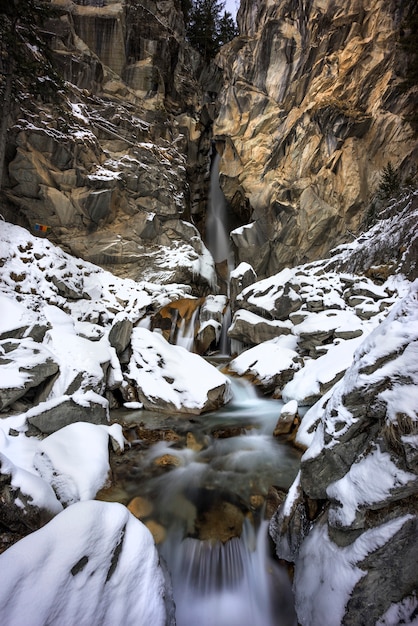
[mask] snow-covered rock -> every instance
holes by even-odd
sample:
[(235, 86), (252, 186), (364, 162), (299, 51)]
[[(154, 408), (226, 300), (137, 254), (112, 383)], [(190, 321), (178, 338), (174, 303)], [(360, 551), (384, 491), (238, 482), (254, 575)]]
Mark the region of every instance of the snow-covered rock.
[(297, 344), (296, 339), (294, 335), (285, 335), (264, 342), (245, 351), (231, 361), (228, 366), (228, 370), (237, 375), (244, 376), (252, 380), (256, 384), (267, 391), (272, 391), (276, 388), (282, 389), (286, 383), (293, 377), (295, 372), (302, 366), (302, 361), (296, 350)]
[(191, 353), (181, 346), (174, 346), (170, 344), (160, 335), (143, 328), (138, 327), (133, 330), (131, 343), (133, 352), (125, 378), (136, 388), (139, 400), (149, 409), (190, 413), (200, 413), (218, 408), (229, 401), (231, 397), (230, 383), (224, 375), (198, 355)]
[(169, 593), (152, 535), (122, 504), (87, 501), (68, 507), (45, 526), (16, 543), (0, 556), (0, 569), (8, 575), (3, 577), (0, 589), (0, 621), (4, 624), (30, 624), (34, 626), (72, 624), (90, 626), (151, 624), (155, 626), (166, 626), (169, 613), (165, 604)]
[(6, 409), (30, 390), (35, 390), (43, 385), (59, 371), (59, 367), (53, 353), (45, 346), (36, 342), (30, 338), (21, 339), (5, 339), (0, 342), (0, 410)]
[(9, 477), (6, 481), (2, 481), (2, 487), (9, 495), (3, 499), (10, 509), (19, 508), (23, 522), (34, 507), (41, 511), (40, 520), (50, 517), (66, 506), (78, 501), (94, 498), (96, 494), (106, 483), (109, 477), (109, 438), (114, 439), (122, 450), (124, 445), (121, 426), (117, 424), (106, 426), (83, 423), (70, 424), (42, 440), (26, 436), (25, 414), (0, 420), (0, 440), (1, 474)]
[(302, 625), (366, 624), (387, 623), (384, 616), (397, 614), (400, 606), (407, 607), (404, 623), (412, 623), (417, 604), (412, 595), (418, 586), (416, 564), (418, 556), (418, 512), (416, 502), (418, 491), (418, 281), (414, 281), (408, 295), (395, 306), (384, 320), (360, 343), (344, 376), (302, 419), (302, 438), (309, 446), (302, 458), (300, 473), (283, 505), (271, 520), (270, 531), (275, 541), (278, 556), (295, 562), (294, 586), (298, 619)]

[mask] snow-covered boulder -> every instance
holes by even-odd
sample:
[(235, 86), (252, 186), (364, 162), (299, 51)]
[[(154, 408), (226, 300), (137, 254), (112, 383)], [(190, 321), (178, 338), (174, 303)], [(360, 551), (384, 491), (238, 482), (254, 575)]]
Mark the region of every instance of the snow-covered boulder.
[(170, 594), (151, 532), (121, 504), (87, 501), (69, 507), (54, 518), (47, 525), (21, 540), (0, 555), (0, 568), (8, 576), (3, 576), (0, 588), (0, 620), (2, 624), (28, 624), (32, 626), (74, 624), (81, 626), (104, 626), (149, 624), (153, 626), (167, 626), (171, 612), (166, 608), (166, 599)]
[(24, 397), (29, 390), (33, 391), (39, 389), (58, 372), (59, 367), (53, 353), (46, 347), (28, 337), (21, 339), (5, 339), (0, 342), (0, 410), (7, 408), (20, 398)]
[(282, 389), (286, 382), (290, 380), (302, 365), (302, 360), (296, 351), (297, 344), (296, 339), (293, 335), (285, 335), (262, 343), (245, 351), (231, 361), (228, 366), (228, 370), (236, 375), (245, 376), (266, 391), (272, 391), (276, 388)]
[(139, 401), (143, 403), (144, 407), (152, 410), (169, 411), (197, 414), (216, 409), (228, 402), (231, 398), (231, 390), (229, 381), (224, 375), (198, 355), (190, 352), (180, 346), (174, 346), (170, 344), (158, 333), (150, 331), (144, 328), (137, 327), (133, 330), (131, 343), (132, 349), (132, 355), (127, 372), (125, 376), (130, 385), (135, 385)]
[(121, 449), (124, 444), (121, 426), (116, 424), (109, 426), (101, 426), (85, 423), (72, 424), (42, 440), (26, 436), (25, 414), (0, 420), (0, 495), (2, 503), (2, 527), (13, 533), (24, 534), (41, 526), (64, 507), (81, 500), (93, 499), (96, 494), (108, 481), (110, 469), (109, 462), (109, 438), (116, 441)]
[(87, 422), (93, 424), (106, 424), (109, 420), (109, 404), (106, 399), (92, 391), (85, 392), (76, 392), (70, 396), (64, 395), (54, 399), (40, 403), (26, 412), (25, 416), (28, 423), (39, 431), (44, 434), (50, 434), (73, 423), (80, 422)]
[(228, 336), (232, 339), (236, 339), (240, 341), (245, 337), (246, 343), (250, 345), (256, 345), (274, 338), (281, 335), (286, 335), (291, 333), (292, 323), (289, 321), (266, 320), (255, 314), (245, 310), (240, 309), (234, 315), (231, 325), (228, 330)]
[(412, 623), (418, 604), (415, 593), (418, 586), (417, 560), (418, 552), (418, 281), (414, 281), (409, 293), (355, 351), (352, 364), (325, 400), (318, 402), (302, 421), (317, 425), (315, 435), (308, 435), (309, 428), (304, 428), (304, 436), (309, 446), (302, 458), (300, 472), (283, 505), (272, 519), (269, 530), (276, 543), (277, 556), (295, 562), (294, 586), (298, 619), (303, 626), (346, 624), (351, 626), (358, 625)]
[(304, 366), (296, 372), (292, 380), (285, 385), (282, 391), (282, 399), (287, 402), (293, 399), (297, 401), (300, 406), (311, 406), (317, 401), (342, 377), (352, 361), (354, 351), (361, 344), (362, 337), (339, 342), (335, 345), (331, 344), (325, 354), (317, 359), (306, 360)]

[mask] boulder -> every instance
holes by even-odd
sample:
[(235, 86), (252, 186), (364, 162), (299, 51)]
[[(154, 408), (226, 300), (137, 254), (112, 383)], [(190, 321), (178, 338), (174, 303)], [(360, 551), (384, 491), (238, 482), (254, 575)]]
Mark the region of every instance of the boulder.
[(256, 282), (257, 276), (253, 268), (247, 263), (240, 263), (230, 274), (230, 302), (231, 310), (234, 311), (236, 307), (235, 302), (238, 295), (245, 288)]
[(266, 320), (255, 314), (245, 310), (239, 309), (234, 315), (232, 322), (228, 330), (228, 335), (231, 339), (235, 339), (249, 345), (256, 345), (283, 335), (287, 335), (291, 333), (292, 324), (288, 321), (287, 322), (273, 321)]
[(295, 400), (291, 400), (284, 405), (281, 410), (279, 419), (274, 429), (273, 434), (274, 437), (278, 437), (282, 435), (287, 435), (291, 433), (291, 431), (295, 429), (299, 423), (298, 406), (297, 402)]
[(120, 317), (116, 317), (112, 324), (108, 337), (110, 345), (115, 349), (118, 356), (120, 356), (125, 351), (129, 344), (133, 326), (132, 320), (122, 316), (118, 316)]
[(26, 414), (28, 423), (39, 431), (44, 434), (51, 434), (70, 424), (78, 422), (87, 422), (93, 424), (107, 424), (109, 419), (108, 401), (103, 398), (91, 392), (83, 394), (77, 393), (71, 396), (63, 396), (51, 402), (43, 402), (38, 405), (34, 409), (30, 409)]
[(231, 392), (229, 380), (215, 368), (199, 356), (188, 351), (184, 347), (170, 345), (161, 335), (143, 328), (136, 327), (133, 331), (131, 344), (132, 348), (132, 354), (127, 371), (125, 375), (126, 380), (136, 388), (139, 399), (147, 409), (171, 412), (198, 414), (216, 409), (223, 405), (231, 399)]
[(32, 395), (37, 391), (59, 372), (59, 366), (53, 354), (49, 349), (30, 338), (26, 338), (19, 340), (0, 340), (0, 411), (10, 406), (17, 400), (24, 397), (29, 391)]
[(301, 366), (302, 362), (296, 351), (296, 341), (294, 337), (286, 335), (271, 340), (249, 349), (245, 351), (235, 358), (229, 363), (228, 368), (232, 373), (248, 377), (257, 385), (267, 392), (275, 390), (275, 397), (280, 397), (281, 390)]
[[(2, 623), (31, 623), (35, 605), (37, 619), (43, 623), (122, 623), (128, 625), (140, 622), (161, 626), (167, 624), (169, 591), (151, 533), (122, 504), (92, 501), (72, 505), (59, 514), (43, 528), (26, 537), (0, 555), (0, 567), (9, 574), (1, 587), (0, 616)], [(117, 601), (122, 587), (126, 592), (126, 600), (122, 602)], [(6, 601), (13, 594), (15, 602)]]

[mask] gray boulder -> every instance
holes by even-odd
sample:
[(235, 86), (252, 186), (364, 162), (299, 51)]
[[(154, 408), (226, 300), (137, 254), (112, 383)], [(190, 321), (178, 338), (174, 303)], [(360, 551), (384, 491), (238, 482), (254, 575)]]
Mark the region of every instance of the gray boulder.
[(108, 404), (106, 400), (88, 391), (87, 394), (75, 394), (72, 396), (63, 396), (53, 403), (49, 402), (42, 403), (27, 413), (27, 422), (38, 430), (44, 434), (50, 434), (70, 424), (77, 422), (86, 422), (99, 425), (108, 423)]
[(6, 340), (0, 341), (0, 411), (10, 406), (17, 400), (24, 397), (28, 393), (44, 384), (60, 370), (52, 354), (46, 347), (30, 338), (25, 338), (20, 340)]

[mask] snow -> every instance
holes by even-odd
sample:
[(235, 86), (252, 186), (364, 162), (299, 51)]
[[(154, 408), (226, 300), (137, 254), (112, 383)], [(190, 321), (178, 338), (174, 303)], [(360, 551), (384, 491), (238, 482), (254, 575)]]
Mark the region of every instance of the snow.
[(376, 626), (392, 626), (395, 624), (408, 624), (412, 626), (417, 626), (418, 622), (418, 599), (415, 592), (398, 603), (392, 604), (381, 618), (376, 622)]
[(25, 307), (18, 302), (10, 300), (9, 298), (2, 294), (0, 294), (0, 309), (1, 313), (0, 320), (0, 336), (4, 333), (17, 329), (31, 326), (36, 321), (36, 316), (25, 308)]
[(272, 382), (280, 371), (291, 369), (298, 369), (297, 359), (298, 355), (295, 350), (296, 346), (296, 338), (292, 335), (284, 335), (262, 343), (247, 350), (231, 361), (229, 365), (230, 370), (240, 375), (252, 375), (264, 384)]
[(296, 600), (296, 606), (299, 622), (305, 626), (334, 626), (342, 623), (346, 604), (355, 585), (365, 574), (364, 570), (357, 566), (366, 556), (389, 541), (412, 516), (407, 515), (372, 529), (366, 531), (348, 546), (337, 548), (335, 544), (329, 537), (326, 524), (316, 524), (305, 539), (300, 550), (295, 573), (294, 585)]
[(201, 410), (205, 406), (210, 390), (226, 385), (226, 401), (231, 398), (230, 385), (228, 379), (218, 370), (196, 354), (191, 353), (181, 346), (174, 346), (170, 344), (160, 335), (143, 328), (138, 327), (133, 330), (131, 342), (133, 352), (128, 369), (127, 378), (136, 381), (143, 394), (158, 406), (159, 401), (172, 404), (177, 410), (187, 409), (192, 411)]
[(335, 379), (338, 374), (342, 374), (351, 364), (354, 352), (363, 340), (363, 337), (358, 337), (353, 339), (344, 341), (335, 345), (330, 346), (326, 354), (314, 360), (310, 360), (306, 362), (303, 368), (296, 372), (292, 380), (283, 387), (282, 394), (282, 398), (286, 402), (293, 398), (301, 404), (308, 398), (322, 395), (322, 387)]
[(350, 526), (355, 520), (357, 511), (365, 504), (372, 505), (381, 502), (387, 501), (395, 488), (403, 487), (416, 480), (416, 476), (410, 472), (406, 472), (397, 467), (388, 452), (382, 452), (379, 447), (375, 446), (374, 450), (354, 463), (344, 477), (328, 486), (327, 495), (333, 501), (337, 501), (337, 506), (332, 506), (329, 515), (329, 520), (332, 525), (339, 526)]
[[(31, 499), (33, 504), (55, 513), (62, 508), (60, 503), (67, 505), (77, 501), (94, 498), (96, 494), (106, 483), (110, 469), (108, 457), (108, 447), (109, 437), (114, 438), (123, 450), (124, 444), (121, 425), (116, 424), (109, 426), (95, 425), (83, 422), (79, 422), (69, 425), (50, 435), (41, 441), (33, 437), (26, 437), (20, 415), (0, 421), (0, 451), (2, 462), (2, 472), (10, 471), (12, 478), (12, 485)], [(8, 431), (16, 426), (19, 432), (17, 436), (10, 436)]]
[(77, 376), (82, 375), (81, 389), (93, 388), (97, 391), (102, 391), (104, 387), (104, 369), (112, 360), (111, 348), (106, 337), (96, 341), (91, 341), (76, 334), (72, 317), (55, 306), (46, 306), (43, 311), (45, 316), (52, 328), (48, 330), (45, 339), (45, 344), (49, 347), (60, 367), (60, 375), (53, 388), (50, 397), (56, 397), (67, 393)]
[(237, 279), (241, 277), (247, 272), (252, 272), (254, 271), (252, 267), (249, 263), (245, 262), (240, 262), (239, 265), (230, 272), (230, 278), (237, 278)]
[[(3, 357), (0, 367), (1, 374), (0, 381), (0, 389), (23, 388), (26, 382), (31, 380), (30, 370), (35, 367), (44, 363), (48, 360), (54, 361), (54, 355), (47, 347), (37, 342), (30, 338), (26, 338), (21, 340), (6, 339), (0, 342), (0, 357)], [(9, 307), (5, 307), (6, 312)], [(11, 345), (14, 349), (10, 350)]]
[(164, 602), (164, 576), (158, 561), (158, 556), (151, 533), (140, 521), (133, 517), (122, 504), (92, 501), (74, 504), (60, 513), (44, 527), (21, 540), (0, 555), (0, 569), (8, 575), (3, 577), (0, 589), (0, 623), (16, 626), (27, 624), (34, 626), (72, 624), (83, 626), (102, 626), (150, 624), (157, 626), (166, 624), (166, 614)]
[(347, 330), (351, 331), (359, 327), (361, 328), (362, 324), (358, 317), (353, 312), (336, 309), (328, 308), (325, 311), (321, 311), (317, 313), (310, 313), (303, 322), (295, 326), (294, 332), (298, 334), (316, 333), (325, 331), (338, 330), (342, 331)]

